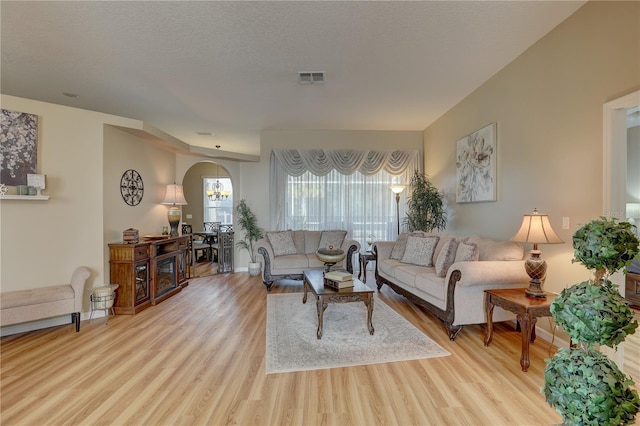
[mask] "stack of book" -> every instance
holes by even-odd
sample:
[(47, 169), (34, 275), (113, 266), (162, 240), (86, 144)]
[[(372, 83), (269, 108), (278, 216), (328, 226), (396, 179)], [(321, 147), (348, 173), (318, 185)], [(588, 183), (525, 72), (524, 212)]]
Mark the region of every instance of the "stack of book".
[(129, 244), (137, 244), (139, 241), (139, 231), (136, 229), (130, 228), (124, 231), (123, 232), (123, 242)]
[(325, 286), (335, 290), (339, 290), (345, 288), (353, 287), (354, 285), (352, 276), (350, 273), (342, 271), (331, 271), (324, 274), (324, 284)]

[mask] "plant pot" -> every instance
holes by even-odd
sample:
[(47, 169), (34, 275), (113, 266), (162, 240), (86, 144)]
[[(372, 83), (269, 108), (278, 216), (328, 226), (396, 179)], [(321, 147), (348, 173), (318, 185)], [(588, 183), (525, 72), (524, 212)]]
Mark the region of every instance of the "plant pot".
[(260, 274), (261, 272), (261, 263), (259, 262), (249, 262), (248, 267), (248, 271), (250, 276), (256, 276)]

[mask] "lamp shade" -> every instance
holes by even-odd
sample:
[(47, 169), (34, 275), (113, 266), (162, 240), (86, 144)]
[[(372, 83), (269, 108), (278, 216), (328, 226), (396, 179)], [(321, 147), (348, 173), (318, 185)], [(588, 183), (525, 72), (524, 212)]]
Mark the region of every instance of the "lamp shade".
[(511, 240), (513, 241), (520, 242), (533, 243), (535, 247), (538, 244), (557, 244), (565, 242), (559, 238), (552, 228), (547, 214), (539, 214), (535, 208), (533, 214), (523, 215), (521, 227)]
[(391, 185), (390, 188), (394, 194), (399, 194), (407, 187), (404, 185)]
[(161, 204), (172, 205), (186, 205), (188, 204), (184, 196), (183, 187), (182, 185), (178, 185), (174, 183), (175, 184), (168, 184), (166, 188), (166, 192), (165, 197), (161, 203)]

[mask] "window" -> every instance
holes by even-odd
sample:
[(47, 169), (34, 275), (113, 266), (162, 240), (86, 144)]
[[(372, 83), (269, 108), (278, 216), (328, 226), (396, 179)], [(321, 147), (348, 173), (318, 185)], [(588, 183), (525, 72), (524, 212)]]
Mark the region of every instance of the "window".
[(395, 184), (408, 183), (415, 170), (420, 170), (422, 159), (419, 151), (385, 150), (307, 150), (288, 149), (284, 150), (272, 150), (270, 168), (270, 230), (296, 229), (315, 230), (342, 229), (347, 231), (349, 236), (365, 247), (368, 235), (373, 234), (376, 240), (396, 240), (399, 219), (405, 216), (407, 191), (402, 192), (399, 204), (389, 186)]
[[(317, 176), (307, 171), (298, 177), (288, 176), (284, 197), (284, 229), (324, 230), (329, 229), (343, 229), (348, 231), (348, 235), (359, 242), (365, 249), (367, 236), (373, 234), (376, 240), (394, 240), (397, 233), (397, 222), (395, 194), (388, 187), (398, 180), (384, 170), (370, 176), (366, 176), (359, 172), (345, 176), (334, 169), (325, 176)], [(400, 217), (404, 216), (406, 202), (400, 202)], [(400, 196), (404, 198), (404, 193)]]
[[(219, 222), (222, 224), (233, 224), (233, 197), (232, 184), (230, 178), (204, 177), (203, 180), (203, 199), (204, 213), (203, 211), (204, 222)], [(216, 201), (210, 200), (207, 191), (213, 189), (218, 180), (223, 186), (223, 190), (225, 194), (228, 192), (228, 196), (224, 196), (222, 200)]]

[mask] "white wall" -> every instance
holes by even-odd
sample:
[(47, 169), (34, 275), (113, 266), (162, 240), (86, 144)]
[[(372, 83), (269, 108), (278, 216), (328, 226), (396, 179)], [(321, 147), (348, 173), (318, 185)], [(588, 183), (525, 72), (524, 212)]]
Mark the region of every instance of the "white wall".
[[(497, 122), (498, 202), (456, 205), (454, 196), (449, 205), (454, 215), (449, 231), (460, 234), (476, 233), (495, 238), (511, 238), (517, 230), (522, 216), (537, 207), (540, 212), (549, 214), (552, 225), (566, 244), (539, 246), (548, 264), (546, 289), (557, 291), (589, 278), (589, 272), (579, 264), (573, 264), (572, 234), (583, 224), (601, 215), (603, 206), (603, 104), (638, 89), (640, 85), (640, 2), (589, 2), (551, 32), (425, 130), (425, 169), (438, 187), (443, 187), (453, 197), (455, 185), (455, 145), (457, 140), (491, 122)], [(562, 217), (570, 217), (570, 229), (562, 230)]]
[[(137, 127), (141, 125), (139, 121), (78, 109), (2, 95), (2, 108), (39, 115), (38, 142), (39, 146), (38, 172), (47, 175), (45, 194), (50, 196), (49, 201), (0, 200), (0, 285), (2, 291), (25, 289), (68, 283), (75, 267), (85, 265), (93, 272), (87, 286), (100, 285), (105, 282), (103, 257), (106, 249), (103, 237), (103, 218), (108, 211), (104, 206), (103, 193), (103, 131), (105, 124)], [(84, 313), (89, 310), (88, 295), (85, 299)]]
[(640, 126), (636, 126), (628, 129), (627, 160), (627, 183), (626, 187), (627, 191), (627, 202), (631, 202), (640, 203)]
[[(109, 260), (108, 243), (122, 241), (122, 232), (129, 228), (138, 229), (140, 237), (149, 234), (161, 234), (164, 226), (169, 226), (167, 215), (169, 206), (160, 204), (164, 197), (167, 184), (173, 183), (175, 179), (175, 155), (145, 140), (113, 126), (104, 126), (103, 165), (103, 182), (104, 204), (103, 237), (105, 248), (104, 264), (105, 278), (109, 278)], [(144, 194), (140, 203), (134, 207), (125, 203), (120, 193), (120, 183), (122, 175), (127, 169), (134, 169), (141, 175), (144, 185)]]

